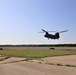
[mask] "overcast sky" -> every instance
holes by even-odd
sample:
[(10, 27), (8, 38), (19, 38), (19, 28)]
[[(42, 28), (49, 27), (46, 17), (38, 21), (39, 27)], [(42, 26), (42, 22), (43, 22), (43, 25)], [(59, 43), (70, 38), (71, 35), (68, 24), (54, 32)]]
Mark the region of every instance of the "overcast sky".
[[(72, 43), (76, 43), (76, 0), (0, 0), (0, 44), (61, 44)], [(37, 33), (41, 31), (41, 29), (44, 29), (48, 31), (58, 30), (60, 31), (65, 30), (69, 30), (68, 32), (60, 34), (60, 39), (58, 40), (51, 40), (51, 39), (49, 40), (46, 38), (44, 36), (45, 33), (39, 34), (41, 33)]]

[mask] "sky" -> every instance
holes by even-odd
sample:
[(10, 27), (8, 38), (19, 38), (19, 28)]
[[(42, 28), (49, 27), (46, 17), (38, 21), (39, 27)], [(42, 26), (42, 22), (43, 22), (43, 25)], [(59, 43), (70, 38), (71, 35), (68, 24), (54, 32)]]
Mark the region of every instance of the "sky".
[[(0, 0), (0, 44), (75, 44), (76, 42), (76, 0)], [(52, 39), (48, 40), (48, 39), (44, 37), (45, 33), (38, 33), (42, 30), (40, 29), (45, 29), (47, 31), (54, 31), (58, 30), (59, 31), (68, 30), (68, 32), (62, 33), (60, 35), (60, 39), (58, 40), (50, 40)], [(56, 34), (54, 33), (49, 33), (52, 34)]]

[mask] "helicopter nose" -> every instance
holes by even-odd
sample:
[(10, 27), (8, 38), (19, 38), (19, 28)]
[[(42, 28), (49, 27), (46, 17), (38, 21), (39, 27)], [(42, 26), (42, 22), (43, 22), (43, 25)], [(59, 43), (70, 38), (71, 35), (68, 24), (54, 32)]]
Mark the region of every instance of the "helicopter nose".
[(44, 37), (47, 37), (45, 34)]

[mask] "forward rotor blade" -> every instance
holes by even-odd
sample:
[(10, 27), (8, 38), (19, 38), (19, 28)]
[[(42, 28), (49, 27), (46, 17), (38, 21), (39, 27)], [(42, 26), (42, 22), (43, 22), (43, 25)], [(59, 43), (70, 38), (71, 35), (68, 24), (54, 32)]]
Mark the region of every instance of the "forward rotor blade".
[(64, 30), (66, 31), (60, 31), (59, 33), (67, 32), (69, 30)]
[(56, 31), (45, 31), (43, 28), (42, 31), (47, 32), (58, 32)]
[(42, 31), (44, 32), (38, 32), (41, 33), (47, 32), (47, 30), (46, 32), (43, 28)]
[(49, 32), (58, 32), (56, 31), (46, 31)]
[(45, 31), (43, 28), (42, 31), (46, 32), (48, 31)]
[(41, 33), (45, 33), (43, 32), (38, 32)]
[(43, 28), (42, 31), (44, 32), (38, 32), (41, 33), (47, 32), (47, 30), (46, 32)]

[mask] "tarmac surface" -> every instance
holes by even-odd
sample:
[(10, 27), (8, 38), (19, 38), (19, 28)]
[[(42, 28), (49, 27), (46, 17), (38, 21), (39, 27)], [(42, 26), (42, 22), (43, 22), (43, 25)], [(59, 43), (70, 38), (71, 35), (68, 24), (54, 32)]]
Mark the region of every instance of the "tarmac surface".
[(44, 58), (39, 60), (23, 61), (24, 60), (27, 58), (20, 58), (14, 57), (6, 59), (2, 61), (0, 61), (0, 75), (76, 75), (76, 67), (71, 67), (62, 65), (62, 66), (57, 65), (47, 64), (45, 63), (51, 63), (56, 64), (54, 63), (60, 64), (58, 63), (63, 64), (65, 64), (76, 65), (76, 55), (71, 55), (67, 56), (63, 56), (51, 57)]

